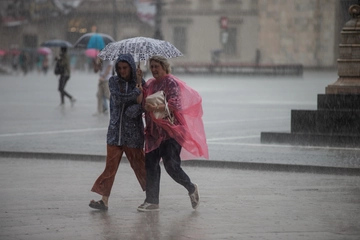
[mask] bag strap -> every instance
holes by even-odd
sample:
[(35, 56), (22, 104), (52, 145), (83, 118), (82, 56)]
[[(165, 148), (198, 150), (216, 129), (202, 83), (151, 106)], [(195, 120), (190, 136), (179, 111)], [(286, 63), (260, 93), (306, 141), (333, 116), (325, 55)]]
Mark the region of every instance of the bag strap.
[(173, 124), (174, 123), (174, 119), (173, 115), (170, 111), (168, 105), (168, 103), (166, 97), (165, 92), (163, 92), (164, 96), (165, 110), (165, 111), (167, 115), (168, 120)]
[(164, 100), (165, 107), (165, 111), (169, 117), (170, 113), (168, 106), (168, 102), (167, 101), (165, 92), (163, 90)]

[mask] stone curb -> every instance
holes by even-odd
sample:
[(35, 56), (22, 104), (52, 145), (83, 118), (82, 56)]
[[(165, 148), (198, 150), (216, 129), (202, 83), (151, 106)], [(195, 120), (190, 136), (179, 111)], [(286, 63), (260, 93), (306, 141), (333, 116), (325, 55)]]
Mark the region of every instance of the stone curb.
[[(300, 165), (288, 164), (263, 163), (251, 162), (236, 162), (228, 161), (206, 160), (187, 160), (182, 162), (182, 166), (189, 166), (213, 168), (223, 168), (234, 169), (249, 170), (266, 171), (289, 172), (308, 173), (325, 174), (348, 175), (360, 176), (360, 168), (331, 167), (325, 166)], [(89, 161), (105, 162), (106, 155), (90, 155), (82, 154), (60, 153), (32, 152), (20, 152), (0, 151), (0, 157), (7, 158), (24, 158), (47, 159), (55, 160), (57, 159), (66, 160)], [(123, 157), (123, 161), (128, 162), (126, 157)]]

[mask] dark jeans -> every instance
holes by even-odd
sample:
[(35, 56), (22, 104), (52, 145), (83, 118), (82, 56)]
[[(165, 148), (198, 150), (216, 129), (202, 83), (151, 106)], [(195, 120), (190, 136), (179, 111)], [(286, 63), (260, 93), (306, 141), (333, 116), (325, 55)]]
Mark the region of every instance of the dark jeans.
[(61, 75), (59, 81), (58, 91), (60, 92), (61, 102), (61, 104), (64, 104), (64, 96), (67, 96), (71, 101), (72, 97), (72, 96), (65, 91), (65, 86), (70, 77), (71, 76), (65, 76)]
[(164, 166), (167, 172), (171, 177), (175, 181), (185, 187), (189, 193), (195, 192), (195, 188), (187, 174), (183, 170), (181, 167), (181, 161), (180, 157), (181, 145), (177, 143), (174, 139), (170, 139), (165, 141), (160, 144), (159, 148), (145, 154), (146, 180), (146, 202), (154, 204), (159, 204), (160, 180), (161, 171), (159, 163), (161, 158), (162, 158)]

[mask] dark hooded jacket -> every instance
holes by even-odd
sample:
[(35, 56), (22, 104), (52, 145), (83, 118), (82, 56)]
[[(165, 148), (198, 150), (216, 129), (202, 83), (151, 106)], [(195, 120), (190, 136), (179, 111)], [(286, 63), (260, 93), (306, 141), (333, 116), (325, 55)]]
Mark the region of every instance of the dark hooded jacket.
[[(116, 74), (109, 79), (110, 99), (110, 119), (107, 136), (107, 144), (111, 145), (124, 146), (135, 148), (144, 148), (144, 129), (142, 117), (143, 110), (142, 109), (141, 104), (137, 104), (136, 98), (141, 94), (140, 90), (136, 86), (136, 66), (133, 58), (129, 53), (120, 55), (115, 64)], [(130, 64), (131, 70), (131, 80), (126, 82), (117, 71), (116, 67), (120, 61), (124, 61)], [(143, 79), (143, 85), (146, 83)]]

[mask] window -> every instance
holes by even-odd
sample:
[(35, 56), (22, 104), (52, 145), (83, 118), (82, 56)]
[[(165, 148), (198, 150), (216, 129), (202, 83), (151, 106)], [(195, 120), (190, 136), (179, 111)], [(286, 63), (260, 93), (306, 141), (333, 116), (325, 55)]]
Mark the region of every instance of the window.
[(187, 50), (187, 38), (186, 29), (185, 27), (181, 27), (177, 26), (178, 27), (174, 27), (174, 31), (173, 35), (174, 37), (173, 42), (175, 47), (179, 49), (183, 54), (186, 54)]
[(223, 49), (225, 54), (230, 55), (236, 55), (237, 53), (237, 29), (235, 28), (228, 28), (227, 42), (225, 43), (224, 44), (224, 49)]
[[(220, 5), (221, 5), (223, 10), (230, 10), (235, 11), (233, 10), (240, 11), (242, 10), (242, 5), (243, 5), (241, 0), (222, 0), (221, 2), (220, 0)], [(253, 1), (255, 0), (250, 0)]]

